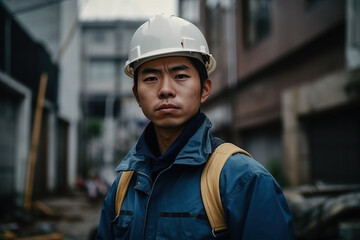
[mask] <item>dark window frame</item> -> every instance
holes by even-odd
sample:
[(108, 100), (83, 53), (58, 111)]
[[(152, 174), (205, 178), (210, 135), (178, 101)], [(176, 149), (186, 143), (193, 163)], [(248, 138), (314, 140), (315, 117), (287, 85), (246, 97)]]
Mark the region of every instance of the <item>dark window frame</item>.
[(242, 37), (243, 35), (244, 44), (246, 48), (251, 48), (255, 46), (261, 42), (269, 36), (271, 32), (272, 28), (272, 13), (271, 15), (272, 0), (246, 0), (242, 2), (242, 14), (241, 14), (243, 22), (243, 30)]

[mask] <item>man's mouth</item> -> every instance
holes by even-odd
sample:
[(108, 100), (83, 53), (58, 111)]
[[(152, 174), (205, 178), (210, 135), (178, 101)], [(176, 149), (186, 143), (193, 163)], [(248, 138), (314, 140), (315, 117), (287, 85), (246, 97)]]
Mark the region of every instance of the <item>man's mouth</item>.
[(162, 104), (155, 110), (162, 112), (168, 112), (175, 111), (179, 109), (180, 109), (177, 105), (171, 104)]

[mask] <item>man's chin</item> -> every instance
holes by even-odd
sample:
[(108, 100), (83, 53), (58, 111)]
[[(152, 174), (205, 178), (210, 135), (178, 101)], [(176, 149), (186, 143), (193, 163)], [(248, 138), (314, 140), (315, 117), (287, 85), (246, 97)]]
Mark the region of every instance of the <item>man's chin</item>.
[(182, 125), (174, 123), (165, 123), (163, 124), (159, 124), (158, 127), (164, 129), (170, 129), (168, 130), (173, 129), (181, 128)]
[(185, 123), (170, 119), (169, 119), (165, 121), (153, 122), (156, 127), (163, 129), (169, 129), (167, 130), (176, 129), (182, 129), (185, 124)]

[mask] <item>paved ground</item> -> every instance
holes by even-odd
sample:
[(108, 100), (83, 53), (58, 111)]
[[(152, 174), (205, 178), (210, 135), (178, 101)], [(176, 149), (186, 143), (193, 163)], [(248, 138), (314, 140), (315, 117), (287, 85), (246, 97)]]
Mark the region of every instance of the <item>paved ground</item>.
[(54, 231), (64, 234), (65, 237), (64, 240), (86, 240), (91, 239), (91, 232), (97, 229), (102, 202), (102, 200), (100, 200), (95, 203), (90, 203), (87, 199), (85, 193), (77, 193), (73, 196), (48, 199), (41, 201), (53, 211), (57, 217), (56, 220), (47, 220), (42, 223), (42, 229), (47, 227)]
[(57, 197), (42, 199), (33, 203), (33, 211), (27, 212), (23, 209), (10, 209), (7, 211), (3, 209), (0, 215), (0, 240), (3, 239), (25, 238), (32, 237), (31, 239), (59, 239), (59, 235), (64, 240), (93, 240), (95, 236), (91, 237), (96, 232), (100, 214), (103, 198), (90, 202), (87, 197), (86, 192), (77, 192)]

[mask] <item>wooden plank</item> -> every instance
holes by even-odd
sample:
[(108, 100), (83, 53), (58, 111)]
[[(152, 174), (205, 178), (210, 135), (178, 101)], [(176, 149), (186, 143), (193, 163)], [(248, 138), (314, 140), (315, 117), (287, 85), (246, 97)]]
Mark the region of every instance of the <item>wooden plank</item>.
[(59, 233), (53, 233), (49, 234), (40, 235), (25, 237), (17, 238), (14, 240), (60, 240), (64, 239), (64, 235)]
[(31, 207), (33, 188), (34, 177), (36, 162), (37, 152), (41, 127), (42, 114), (47, 82), (48, 77), (46, 73), (41, 74), (39, 89), (38, 93), (36, 110), (34, 118), (32, 134), (30, 149), (28, 161), (27, 174), (25, 186), (25, 190), (24, 209), (30, 211)]
[(34, 207), (35, 208), (39, 210), (44, 214), (48, 216), (55, 216), (55, 212), (48, 206), (44, 203), (40, 201), (36, 201), (33, 203)]

